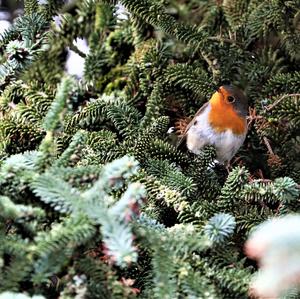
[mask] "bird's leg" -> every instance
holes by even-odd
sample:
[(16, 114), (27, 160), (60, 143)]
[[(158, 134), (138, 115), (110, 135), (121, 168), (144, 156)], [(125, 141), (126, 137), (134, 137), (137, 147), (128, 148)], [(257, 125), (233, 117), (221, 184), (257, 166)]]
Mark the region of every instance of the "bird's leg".
[(235, 158), (232, 162), (231, 164), (231, 160), (226, 162), (225, 165), (225, 167), (228, 173), (229, 174), (233, 167), (233, 165), (234, 165), (240, 161), (241, 159), (242, 158), (239, 157)]
[(232, 169), (235, 164), (241, 165), (241, 159), (242, 161), (241, 157), (237, 157), (231, 162), (232, 161), (228, 161), (225, 163), (225, 167), (228, 173), (229, 175), (229, 173)]
[(232, 169), (232, 164), (231, 166), (230, 161), (228, 161), (225, 163), (225, 167), (228, 173), (229, 175), (230, 173), (230, 172)]
[(241, 157), (237, 157), (232, 161), (234, 162), (230, 163), (231, 167), (236, 164), (239, 165), (241, 165), (242, 161), (241, 162), (242, 158)]

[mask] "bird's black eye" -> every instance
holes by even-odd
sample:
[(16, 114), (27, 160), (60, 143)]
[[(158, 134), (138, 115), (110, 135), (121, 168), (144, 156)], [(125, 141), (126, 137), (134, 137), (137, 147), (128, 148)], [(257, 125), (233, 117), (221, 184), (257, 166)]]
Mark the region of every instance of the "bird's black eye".
[(194, 125), (197, 125), (198, 121), (196, 120), (194, 123)]
[(235, 102), (235, 98), (232, 96), (228, 96), (228, 98), (227, 99), (229, 103), (231, 103)]

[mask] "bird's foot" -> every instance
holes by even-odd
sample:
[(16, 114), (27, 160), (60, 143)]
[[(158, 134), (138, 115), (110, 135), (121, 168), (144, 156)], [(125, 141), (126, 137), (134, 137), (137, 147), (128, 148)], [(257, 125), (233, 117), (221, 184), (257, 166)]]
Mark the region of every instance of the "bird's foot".
[(231, 169), (232, 171), (232, 164), (231, 166), (230, 162), (227, 162), (225, 165), (225, 167), (227, 171), (227, 172), (229, 176)]

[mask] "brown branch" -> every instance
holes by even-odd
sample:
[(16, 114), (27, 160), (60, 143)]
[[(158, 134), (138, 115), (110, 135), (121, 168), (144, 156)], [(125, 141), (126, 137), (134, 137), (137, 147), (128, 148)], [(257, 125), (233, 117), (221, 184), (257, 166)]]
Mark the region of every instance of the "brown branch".
[(268, 150), (271, 155), (274, 155), (274, 153), (268, 140), (266, 137), (263, 137), (263, 140)]
[(296, 97), (300, 96), (300, 94), (298, 93), (294, 93), (296, 94), (288, 94), (284, 95), (273, 103), (274, 104), (271, 104), (265, 108), (268, 112), (269, 111), (275, 107), (277, 105), (283, 100), (289, 97)]
[(86, 58), (86, 54), (79, 49), (76, 45), (72, 44), (70, 45), (69, 46), (70, 50), (71, 50), (80, 56), (80, 57), (85, 58)]

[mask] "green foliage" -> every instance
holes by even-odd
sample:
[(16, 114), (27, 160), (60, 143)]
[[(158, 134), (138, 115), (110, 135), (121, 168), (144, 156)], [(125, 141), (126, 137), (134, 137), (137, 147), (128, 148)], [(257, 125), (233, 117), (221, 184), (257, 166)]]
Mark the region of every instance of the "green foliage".
[(43, 125), (44, 129), (47, 131), (52, 131), (56, 130), (59, 124), (59, 121), (64, 118), (64, 116), (63, 112), (66, 110), (68, 95), (71, 91), (73, 82), (71, 78), (66, 78), (62, 80), (61, 84), (58, 88), (55, 99), (54, 99), (50, 108), (44, 120)]
[(235, 221), (234, 217), (228, 214), (218, 214), (213, 217), (209, 219), (209, 221), (204, 228), (205, 232), (209, 239), (216, 243), (221, 242), (233, 232), (236, 224)]
[[(29, 0), (24, 2), (25, 11), (0, 38), (0, 215), (0, 296), (16, 296), (22, 298), (106, 298), (199, 298), (234, 299), (249, 298), (250, 282), (259, 267), (245, 256), (244, 243), (252, 229), (269, 218), (300, 212), (299, 195), (300, 168), (299, 107), (300, 76), (299, 61), (299, 1), (263, 1), (123, 0), (46, 1)], [(219, 86), (228, 83), (236, 84), (244, 90), (249, 100), (251, 115), (248, 120), (248, 134), (243, 146), (227, 167), (215, 163), (216, 152), (214, 146), (207, 146), (196, 156), (188, 152), (184, 144), (177, 148), (178, 135), (184, 131), (184, 125)], [(77, 53), (84, 61), (84, 70), (81, 78), (67, 74), (65, 67), (69, 50)], [(89, 51), (85, 55), (75, 42), (78, 38), (87, 40)], [(116, 4), (123, 4), (127, 17), (122, 19)]]
[(11, 29), (3, 34), (1, 42), (1, 48), (6, 47), (5, 51), (7, 54), (7, 61), (1, 65), (0, 72), (0, 85), (6, 85), (20, 72), (30, 65), (37, 58), (39, 54), (47, 49), (46, 43), (47, 41), (47, 30), (49, 26), (48, 22), (44, 16), (36, 12), (30, 12), (34, 9), (35, 3), (29, 3), (29, 11), (28, 15), (22, 16), (17, 19)]

